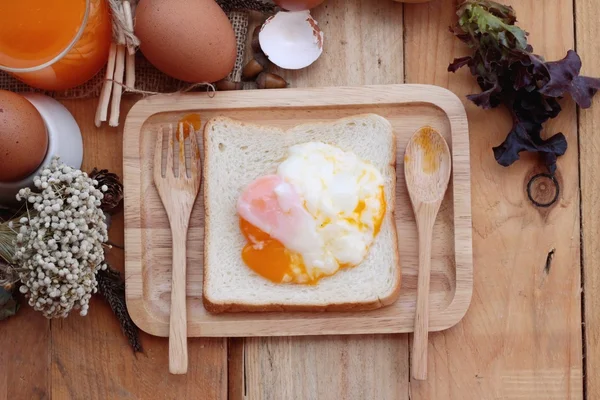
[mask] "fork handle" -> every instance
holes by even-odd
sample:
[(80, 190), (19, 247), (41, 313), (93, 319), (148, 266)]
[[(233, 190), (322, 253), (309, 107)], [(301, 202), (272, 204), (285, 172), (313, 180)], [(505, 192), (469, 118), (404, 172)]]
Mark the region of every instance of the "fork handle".
[(187, 226), (172, 226), (173, 246), (173, 254), (172, 279), (170, 321), (169, 346), (169, 371), (173, 374), (183, 374), (187, 373), (188, 363), (187, 340), (186, 277), (186, 252)]

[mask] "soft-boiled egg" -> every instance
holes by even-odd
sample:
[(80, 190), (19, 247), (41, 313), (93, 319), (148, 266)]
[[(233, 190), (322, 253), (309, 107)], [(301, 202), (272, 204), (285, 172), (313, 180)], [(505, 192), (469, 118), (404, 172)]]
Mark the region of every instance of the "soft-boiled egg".
[(239, 198), (237, 209), (240, 219), (240, 228), (248, 243), (242, 251), (242, 258), (247, 266), (260, 275), (276, 283), (293, 283), (315, 284), (321, 278), (333, 275), (342, 268), (355, 266), (361, 263), (379, 231), (386, 209), (382, 176), (379, 170), (353, 153), (319, 142), (310, 142), (291, 147), (287, 158), (279, 165), (276, 174), (260, 177), (249, 185)]

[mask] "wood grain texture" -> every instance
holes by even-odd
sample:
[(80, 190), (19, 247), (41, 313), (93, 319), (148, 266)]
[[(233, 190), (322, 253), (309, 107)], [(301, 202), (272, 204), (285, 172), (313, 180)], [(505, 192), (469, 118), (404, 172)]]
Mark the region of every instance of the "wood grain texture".
[[(410, 381), (412, 399), (574, 399), (582, 399), (581, 321), (580, 306), (578, 181), (575, 109), (572, 103), (566, 101), (561, 116), (546, 127), (548, 133), (565, 132), (571, 147), (560, 160), (558, 170), (561, 194), (558, 204), (549, 209), (536, 209), (527, 199), (524, 188), (530, 177), (542, 170), (538, 158), (526, 156), (508, 169), (495, 164), (491, 147), (501, 143), (510, 127), (510, 119), (504, 110), (482, 111), (468, 103), (467, 108), (470, 123), (474, 238), (475, 278), (473, 302), (463, 321), (450, 330), (430, 335), (429, 356), (429, 380), (422, 382)], [(466, 54), (468, 50), (446, 30), (455, 21), (453, 6), (459, 2), (441, 0), (426, 4), (405, 6), (406, 54), (406, 82), (432, 83), (447, 87), (462, 97), (480, 90), (466, 70), (452, 76), (445, 70), (454, 57)], [(561, 58), (573, 44), (572, 0), (543, 1), (521, 0), (508, 2), (516, 8), (520, 24), (530, 32), (535, 51), (549, 59)], [(546, 269), (547, 254), (554, 249), (554, 258)]]
[[(245, 371), (248, 381), (244, 383), (247, 389), (246, 398), (282, 400), (301, 398), (293, 393), (306, 393), (312, 390), (311, 396), (320, 400), (334, 400), (364, 398), (376, 398), (380, 400), (405, 400), (409, 399), (408, 384), (408, 343), (406, 335), (381, 335), (377, 336), (323, 337), (314, 342), (309, 338), (291, 340), (286, 338), (246, 339), (244, 350), (246, 356)], [(404, 75), (403, 50), (403, 21), (402, 4), (384, 0), (328, 0), (312, 13), (326, 33), (323, 55), (315, 64), (304, 71), (292, 72), (281, 72), (293, 87), (306, 87), (402, 83)], [(306, 365), (304, 359), (314, 360), (312, 368), (305, 368), (303, 374), (298, 373), (294, 365)], [(331, 385), (316, 386), (334, 372), (338, 378)], [(388, 386), (370, 375), (381, 371), (376, 378), (381, 378), (383, 374), (390, 373)], [(263, 384), (263, 377), (275, 376), (282, 378)], [(254, 20), (251, 29), (257, 24)], [(230, 397), (235, 400), (240, 397)]]
[(324, 337), (278, 338), (246, 339), (245, 354), (247, 399), (281, 400), (304, 399), (302, 400), (343, 399), (386, 399), (401, 400), (408, 399), (407, 385), (408, 371), (406, 359), (407, 351), (403, 337), (398, 335), (384, 335), (378, 336), (369, 335), (365, 336), (341, 336)]
[[(279, 74), (287, 80), (292, 87), (308, 87), (341, 86), (371, 84), (390, 84), (403, 82), (403, 5), (386, 0), (328, 0), (310, 12), (323, 30), (325, 35), (323, 54), (313, 65), (300, 70), (282, 70), (274, 66), (269, 66), (269, 71)], [(264, 19), (254, 14), (249, 23), (249, 33), (256, 27)], [(253, 56), (249, 50), (246, 54), (247, 60)], [(248, 37), (248, 49), (252, 37)]]
[[(186, 376), (176, 376), (168, 374), (168, 340), (141, 333), (141, 339), (144, 350), (143, 354), (134, 355), (109, 307), (103, 300), (96, 298), (92, 302), (88, 316), (84, 318), (74, 315), (64, 320), (52, 321), (51, 340), (51, 360), (44, 359), (43, 363), (51, 370), (51, 399), (171, 399), (196, 398), (200, 392), (203, 399), (222, 400), (227, 399), (227, 345), (225, 339), (191, 339), (188, 346), (190, 367)], [(107, 168), (122, 176), (122, 128), (116, 129), (104, 127), (97, 130), (93, 125), (97, 100), (63, 102), (74, 115), (82, 130), (84, 141), (84, 170), (90, 170), (94, 167)], [(111, 241), (122, 246), (124, 241), (123, 226), (123, 214), (114, 216), (109, 235)], [(109, 252), (108, 261), (115, 268), (123, 270), (124, 254), (121, 249), (115, 248)], [(122, 113), (123, 117), (138, 98), (124, 98)], [(35, 396), (20, 396), (13, 399), (39, 398)]]
[(285, 129), (304, 123), (336, 120), (344, 117), (375, 112), (389, 121), (396, 136), (397, 177), (395, 218), (404, 279), (399, 298), (394, 304), (377, 310), (365, 312), (292, 313), (288, 312), (209, 314), (202, 302), (204, 225), (203, 196), (198, 197), (191, 220), (188, 244), (188, 336), (272, 336), (411, 332), (413, 328), (416, 293), (414, 282), (417, 274), (418, 256), (418, 236), (403, 173), (404, 150), (413, 133), (424, 125), (435, 127), (452, 146), (452, 187), (443, 198), (443, 208), (434, 230), (436, 245), (433, 250), (433, 281), (431, 299), (430, 330), (442, 330), (455, 324), (466, 312), (472, 293), (472, 255), (468, 131), (465, 111), (459, 99), (448, 90), (428, 85), (375, 85), (354, 87), (237, 91), (216, 93), (215, 97), (205, 93), (196, 94), (155, 96), (138, 102), (128, 115), (125, 125), (124, 158), (126, 261), (126, 291), (129, 310), (138, 327), (161, 337), (168, 333), (169, 307), (165, 299), (169, 298), (170, 255), (173, 251), (169, 223), (154, 184), (153, 162), (157, 132), (166, 124), (175, 123), (185, 114), (198, 113), (205, 122), (218, 115)]
[[(600, 181), (598, 177), (600, 146), (600, 99), (596, 97), (592, 109), (580, 110), (579, 119), (579, 141), (582, 227), (583, 275), (585, 307), (584, 311), (585, 315), (585, 360), (587, 373), (585, 379), (588, 400), (600, 398), (600, 377), (597, 372), (600, 368), (600, 291), (600, 215), (600, 209), (597, 204), (600, 191)], [(583, 61), (582, 73), (589, 76), (600, 76), (600, 46), (597, 41), (600, 36), (600, 26), (598, 22), (598, 3), (594, 0), (577, 0), (575, 3), (577, 50)]]
[(228, 341), (228, 399), (243, 399), (246, 395), (246, 380), (244, 376), (245, 372), (245, 367), (244, 338), (230, 338)]
[(50, 359), (51, 355), (50, 336), (50, 323), (47, 319), (27, 305), (27, 300), (23, 299), (20, 309), (16, 315), (0, 322), (0, 400), (25, 399), (34, 399), (45, 400), (50, 399), (51, 389)]
[[(548, 130), (566, 132), (571, 148), (559, 163), (562, 195), (559, 205), (546, 212), (532, 211), (520, 188), (534, 162), (530, 157), (507, 170), (495, 165), (490, 147), (499, 143), (510, 125), (504, 112), (482, 112), (468, 105), (471, 127), (476, 266), (475, 299), (464, 321), (448, 332), (433, 335), (430, 347), (430, 380), (411, 384), (412, 399), (581, 399), (581, 355), (578, 279), (576, 275), (579, 229), (576, 215), (577, 189), (574, 113), (572, 104)], [(16, 317), (0, 322), (0, 399), (168, 399), (183, 398), (226, 399), (225, 341), (218, 339), (190, 339), (190, 371), (186, 377), (170, 377), (167, 373), (167, 340), (142, 334), (145, 355), (133, 356), (107, 305), (96, 299), (87, 318), (74, 317), (51, 325), (37, 313), (24, 306)], [(370, 335), (364, 336), (304, 338), (231, 339), (229, 398), (289, 400), (301, 398), (336, 399), (409, 399), (407, 335)], [(328, 0), (315, 14), (326, 32), (326, 53), (319, 62), (331, 66), (291, 80), (293, 86), (312, 86), (403, 82), (401, 3), (391, 9), (387, 0)], [(457, 0), (436, 0), (424, 5), (406, 5), (406, 32), (407, 82), (442, 84), (461, 96), (478, 90), (467, 73), (448, 75), (444, 69), (454, 56), (467, 51), (447, 32)], [(588, 399), (600, 398), (600, 379), (596, 372), (600, 366), (598, 301), (599, 275), (597, 180), (599, 142), (597, 132), (598, 99), (593, 109), (581, 112), (580, 137), (587, 337)], [(570, 0), (511, 0), (519, 11), (520, 23), (530, 31), (537, 52), (558, 59), (573, 42)], [(91, 128), (96, 101), (66, 103), (84, 129), (85, 165), (121, 169), (121, 135), (114, 130)], [(585, 73), (600, 75), (596, 0), (575, 0), (577, 11), (577, 48), (583, 59)], [(110, 234), (112, 241), (123, 244), (123, 217), (116, 217)], [(548, 251), (556, 249), (549, 276), (542, 273)], [(110, 258), (114, 267), (123, 268), (123, 255), (115, 250)], [(128, 99), (122, 115), (133, 103)]]

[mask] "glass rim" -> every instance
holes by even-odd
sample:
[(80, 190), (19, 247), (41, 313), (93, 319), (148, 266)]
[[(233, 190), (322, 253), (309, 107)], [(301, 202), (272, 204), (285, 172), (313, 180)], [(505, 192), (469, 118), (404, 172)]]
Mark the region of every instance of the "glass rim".
[(85, 0), (85, 10), (83, 19), (78, 31), (77, 32), (70, 43), (58, 54), (53, 58), (46, 62), (36, 66), (24, 68), (18, 68), (8, 67), (0, 64), (0, 70), (13, 73), (20, 73), (35, 72), (43, 69), (47, 67), (52, 65), (60, 60), (69, 53), (82, 36), (87, 24), (90, 11), (91, 0)]

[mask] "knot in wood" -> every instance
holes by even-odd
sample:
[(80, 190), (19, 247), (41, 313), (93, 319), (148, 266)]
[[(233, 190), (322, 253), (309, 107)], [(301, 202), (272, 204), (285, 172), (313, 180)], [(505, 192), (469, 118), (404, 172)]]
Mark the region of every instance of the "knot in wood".
[(545, 208), (552, 206), (558, 199), (560, 192), (560, 186), (555, 176), (547, 173), (539, 173), (541, 174), (534, 175), (527, 184), (527, 194), (530, 200), (535, 206)]

